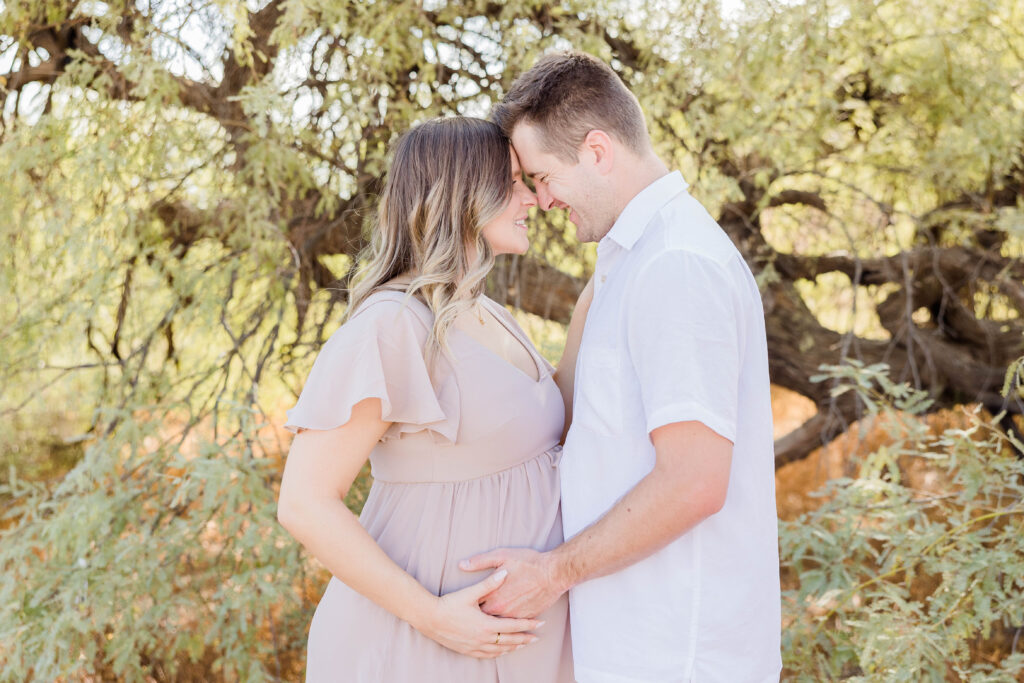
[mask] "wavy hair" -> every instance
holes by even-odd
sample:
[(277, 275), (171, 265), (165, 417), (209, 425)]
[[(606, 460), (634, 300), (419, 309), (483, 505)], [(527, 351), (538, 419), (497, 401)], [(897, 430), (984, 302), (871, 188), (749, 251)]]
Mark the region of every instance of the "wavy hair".
[[(407, 271), (414, 274), (405, 291), (408, 297), (419, 296), (433, 312), (434, 320), (426, 351), (430, 361), (440, 352), (448, 352), (447, 333), (458, 315), (472, 307), (483, 291), (486, 275), (494, 265), (494, 254), (482, 234), (482, 228), (502, 212), (512, 192), (510, 141), (496, 124), (480, 119), (465, 117), (446, 117), (423, 122), (403, 134), (394, 146), (394, 156), (378, 206), (376, 222), (370, 246), (360, 260), (365, 262), (357, 274), (349, 298), (349, 315), (384, 284)], [(475, 245), (476, 259), (469, 261), (469, 245)]]

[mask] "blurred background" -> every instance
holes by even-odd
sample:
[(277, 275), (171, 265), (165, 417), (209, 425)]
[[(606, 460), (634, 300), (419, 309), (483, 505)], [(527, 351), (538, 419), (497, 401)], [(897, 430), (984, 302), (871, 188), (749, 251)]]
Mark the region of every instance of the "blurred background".
[[(339, 324), (354, 263), (365, 244), (394, 137), (425, 118), (456, 113), (480, 117), (545, 49), (577, 48), (606, 59), (640, 99), (659, 155), (681, 173), (745, 256), (761, 287), (767, 322), (775, 417), (783, 609), (784, 681), (1024, 681), (1024, 422), (1024, 318), (1024, 5), (1017, 0), (450, 1), (0, 0), (0, 681), (293, 681), (302, 679), (306, 628), (328, 576), (276, 523), (276, 490), (290, 436), (280, 428), (320, 345)], [(573, 302), (594, 267), (594, 246), (577, 244), (565, 214), (533, 214), (529, 254), (500, 260), (488, 284), (490, 295), (509, 306), (550, 361), (559, 358)], [(358, 512), (370, 480), (366, 471), (347, 501)]]

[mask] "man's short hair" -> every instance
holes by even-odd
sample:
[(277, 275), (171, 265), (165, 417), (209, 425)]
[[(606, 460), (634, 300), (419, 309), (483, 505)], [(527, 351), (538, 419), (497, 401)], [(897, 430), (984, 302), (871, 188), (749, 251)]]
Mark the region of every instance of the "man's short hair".
[(649, 143), (643, 113), (637, 100), (610, 66), (589, 54), (571, 51), (547, 54), (515, 81), (501, 102), (493, 109), (492, 118), (509, 137), (518, 123), (524, 122), (539, 128), (542, 145), (551, 153), (568, 162), (578, 162), (577, 151), (589, 131), (599, 129), (611, 135), (638, 154), (648, 149)]

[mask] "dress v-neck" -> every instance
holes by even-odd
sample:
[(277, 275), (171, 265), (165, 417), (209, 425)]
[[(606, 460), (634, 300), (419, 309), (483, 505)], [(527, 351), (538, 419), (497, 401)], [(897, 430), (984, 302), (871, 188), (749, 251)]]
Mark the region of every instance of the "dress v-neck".
[(485, 350), (503, 363), (511, 367), (527, 379), (536, 384), (542, 383), (546, 376), (546, 369), (537, 357), (537, 353), (531, 342), (523, 337), (515, 327), (508, 324), (500, 313), (491, 309), (491, 305), (497, 306), (499, 305), (483, 295), (481, 298), (488, 312), (522, 347), (533, 362), (537, 375), (536, 379), (514, 363), (503, 357), (485, 344), (466, 332), (459, 331), (465, 336), (469, 338), (477, 345)]

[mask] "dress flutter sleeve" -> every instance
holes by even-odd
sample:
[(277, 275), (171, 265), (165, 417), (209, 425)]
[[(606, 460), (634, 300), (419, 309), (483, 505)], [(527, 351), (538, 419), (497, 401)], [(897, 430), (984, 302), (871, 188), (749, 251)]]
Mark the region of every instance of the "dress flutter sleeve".
[(411, 309), (417, 303), (385, 300), (367, 305), (332, 334), (319, 353), (296, 404), (288, 413), (285, 428), (297, 433), (302, 429), (327, 430), (347, 424), (356, 403), (370, 397), (381, 399), (382, 420), (393, 423), (382, 439), (399, 438), (402, 434), (428, 430), (438, 443), (454, 443), (457, 437), (459, 404), (458, 387), (446, 363), (441, 360), (433, 373), (429, 370), (424, 359), (424, 350), (429, 328), (420, 315)]

